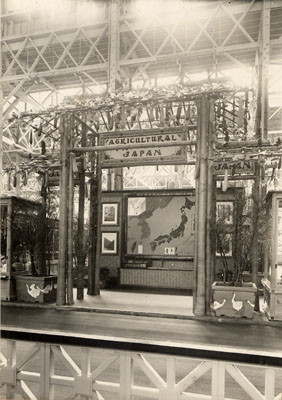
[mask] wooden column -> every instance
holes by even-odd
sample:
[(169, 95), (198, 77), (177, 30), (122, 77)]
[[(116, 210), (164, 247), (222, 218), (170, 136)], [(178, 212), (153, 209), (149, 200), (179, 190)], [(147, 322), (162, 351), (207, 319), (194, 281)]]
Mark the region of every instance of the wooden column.
[(61, 145), (60, 162), (61, 162), (60, 185), (60, 201), (59, 212), (60, 216), (59, 223), (59, 254), (58, 271), (57, 294), (57, 305), (66, 305), (66, 267), (68, 243), (68, 189), (69, 169), (69, 165), (67, 125), (67, 114), (62, 114), (60, 119), (59, 134), (60, 132)]
[(7, 271), (11, 276), (12, 268), (12, 253), (13, 233), (12, 229), (13, 223), (13, 215), (12, 202), (9, 202), (7, 208), (7, 241), (6, 254), (7, 258), (6, 263), (7, 261)]
[(46, 248), (47, 222), (47, 218), (46, 214), (47, 210), (47, 189), (48, 171), (46, 171), (43, 176), (42, 186), (41, 189), (41, 193), (43, 209), (41, 212), (42, 214), (42, 220), (41, 218), (43, 230), (40, 236), (41, 236), (40, 241), (40, 274), (45, 276), (47, 272), (46, 267)]
[[(90, 155), (91, 174), (90, 185), (89, 220), (89, 238), (88, 261), (88, 288), (87, 295), (95, 295), (95, 263), (97, 243), (97, 223), (98, 209), (97, 205), (98, 193), (98, 185), (96, 173), (97, 163), (97, 152), (91, 152)], [(97, 140), (93, 137), (91, 145), (94, 146)]]
[[(78, 261), (77, 291), (77, 299), (82, 300), (84, 297), (84, 280), (85, 258), (84, 252), (85, 246), (84, 222), (85, 204), (85, 167), (86, 153), (81, 156), (82, 160), (80, 165), (79, 176), (79, 197), (78, 220), (78, 248), (79, 250), (77, 255)], [(81, 133), (81, 146), (84, 147), (86, 146), (86, 128), (85, 124), (82, 124)]]
[(200, 145), (199, 147), (200, 139), (200, 135), (199, 135), (201, 123), (200, 115), (200, 111), (201, 105), (198, 101), (197, 108), (197, 133), (198, 131), (197, 137), (196, 154), (195, 177), (195, 223), (194, 246), (194, 259), (193, 282), (193, 314), (195, 311), (197, 301), (197, 285), (198, 279), (197, 275), (198, 267), (198, 225), (199, 203), (199, 182), (200, 160)]
[[(74, 190), (74, 176), (73, 165), (75, 156), (72, 152), (70, 155), (69, 184), (69, 196), (68, 201), (69, 205), (68, 214), (68, 252), (67, 275), (67, 304), (71, 305), (74, 304), (73, 295), (73, 227), (73, 212)], [(72, 137), (70, 145), (72, 148)], [(73, 124), (73, 119), (72, 122)]]
[[(253, 185), (253, 190), (252, 194), (253, 200), (253, 214), (252, 229), (253, 231), (251, 245), (251, 258), (252, 278), (252, 282), (258, 286), (258, 265), (259, 259), (258, 252), (259, 254), (258, 234), (258, 230), (260, 226), (260, 215), (261, 191), (260, 166), (256, 162), (255, 169), (255, 179)], [(255, 305), (255, 311), (259, 311), (259, 299), (258, 292), (256, 292)]]
[[(120, 13), (120, 0), (110, 0), (110, 14), (109, 37), (109, 91), (114, 92), (121, 85), (120, 81), (121, 77), (120, 73), (119, 56), (120, 31), (119, 27)], [(108, 190), (122, 190), (122, 168), (116, 168), (108, 170), (113, 172), (114, 176), (114, 180), (112, 185), (112, 176), (108, 176)]]
[(120, 4), (119, 0), (110, 0), (109, 5), (110, 5), (109, 10), (110, 15), (109, 18), (109, 69), (108, 73), (109, 87), (109, 91), (115, 91), (116, 89), (117, 81), (119, 73), (119, 44), (120, 40), (119, 35), (119, 28), (120, 8)]
[(196, 218), (196, 223), (198, 224), (197, 233), (197, 258), (196, 256), (197, 263), (196, 267), (197, 271), (197, 288), (195, 310), (195, 315), (202, 316), (206, 314), (206, 264), (207, 260), (206, 253), (207, 225), (207, 169), (208, 147), (208, 136), (209, 106), (207, 95), (203, 95), (201, 99), (200, 108), (200, 130), (198, 133), (199, 159), (199, 168), (196, 193), (198, 191), (198, 210)]
[[(1, 78), (2, 78), (2, 53), (0, 50), (0, 194), (2, 194), (3, 190), (3, 179), (2, 175), (3, 163), (3, 90)], [(1, 40), (2, 33), (0, 29), (0, 43), (2, 43)], [(0, 18), (1, 16), (1, 5), (0, 7)], [(1, 47), (0, 45), (0, 49), (1, 51)]]
[(99, 296), (100, 292), (100, 262), (101, 240), (101, 228), (100, 230), (102, 220), (101, 211), (102, 188), (102, 172), (100, 162), (100, 155), (98, 152), (97, 157), (96, 175), (97, 183), (97, 226), (96, 249), (95, 261), (94, 282), (94, 294)]
[(215, 219), (215, 205), (216, 201), (214, 197), (214, 193), (216, 189), (216, 183), (213, 174), (213, 164), (212, 160), (213, 154), (213, 146), (214, 138), (213, 134), (214, 124), (214, 100), (210, 98), (208, 106), (209, 115), (208, 113), (208, 144), (207, 177), (207, 210), (206, 239), (206, 279), (205, 283), (206, 291), (206, 314), (210, 315), (211, 294), (212, 296), (211, 287), (214, 280), (215, 268), (215, 237), (214, 233)]
[(262, 5), (261, 22), (260, 24), (258, 58), (259, 60), (258, 70), (259, 68), (258, 77), (258, 92), (257, 105), (256, 128), (256, 132), (257, 136), (263, 139), (267, 139), (268, 135), (268, 92), (269, 70), (269, 63), (270, 41), (270, 0), (263, 0)]

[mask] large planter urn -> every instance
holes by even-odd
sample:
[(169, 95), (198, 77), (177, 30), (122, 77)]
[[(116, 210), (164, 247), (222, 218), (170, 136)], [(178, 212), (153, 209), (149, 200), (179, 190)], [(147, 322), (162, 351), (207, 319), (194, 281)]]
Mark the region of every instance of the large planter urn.
[(57, 282), (57, 276), (37, 276), (28, 275), (24, 276), (16, 276), (16, 293), (18, 301), (33, 302), (31, 303), (39, 302), (37, 303), (56, 302)]
[(243, 286), (228, 286), (221, 282), (214, 282), (212, 286), (213, 298), (213, 311), (217, 317), (223, 316), (239, 318), (244, 317), (249, 318), (253, 318), (254, 309), (255, 303), (255, 297), (257, 290), (257, 286), (253, 283), (243, 283)]

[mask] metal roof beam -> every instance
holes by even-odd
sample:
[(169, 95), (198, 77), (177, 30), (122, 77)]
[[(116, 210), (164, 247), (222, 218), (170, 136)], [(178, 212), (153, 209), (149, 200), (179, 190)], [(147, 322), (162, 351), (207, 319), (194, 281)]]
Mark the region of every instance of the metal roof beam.
[(99, 64), (91, 65), (66, 68), (58, 70), (53, 70), (49, 71), (39, 72), (28, 74), (29, 73), (24, 74), (14, 75), (2, 77), (2, 82), (12, 82), (17, 80), (24, 79), (28, 78), (33, 79), (45, 77), (47, 78), (50, 77), (62, 75), (76, 73), (86, 71), (90, 72), (91, 71), (96, 71), (100, 70), (104, 71), (108, 68), (108, 63), (101, 63)]

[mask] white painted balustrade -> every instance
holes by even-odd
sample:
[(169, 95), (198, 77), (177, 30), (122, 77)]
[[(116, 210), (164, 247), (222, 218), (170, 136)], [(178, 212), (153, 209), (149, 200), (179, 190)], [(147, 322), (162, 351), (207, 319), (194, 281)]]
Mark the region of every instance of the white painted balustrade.
[(221, 400), (225, 399), (282, 400), (282, 368), (276, 367), (267, 367), (250, 364), (235, 364), (231, 362), (196, 358), (180, 357), (149, 353), (143, 353), (120, 350), (113, 350), (44, 343), (32, 343), (7, 339), (1, 340), (0, 368), (1, 385), (0, 394), (0, 399), (61, 400), (69, 400), (73, 399), (124, 400), (154, 399), (163, 400)]

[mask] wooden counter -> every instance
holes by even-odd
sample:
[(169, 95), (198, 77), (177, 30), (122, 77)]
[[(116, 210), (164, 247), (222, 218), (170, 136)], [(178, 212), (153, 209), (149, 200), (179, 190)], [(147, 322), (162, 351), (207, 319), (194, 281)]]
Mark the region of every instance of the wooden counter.
[(185, 289), (193, 289), (193, 270), (168, 269), (164, 268), (147, 268), (149, 269), (141, 268), (120, 268), (120, 285), (140, 286), (157, 287), (162, 288)]

